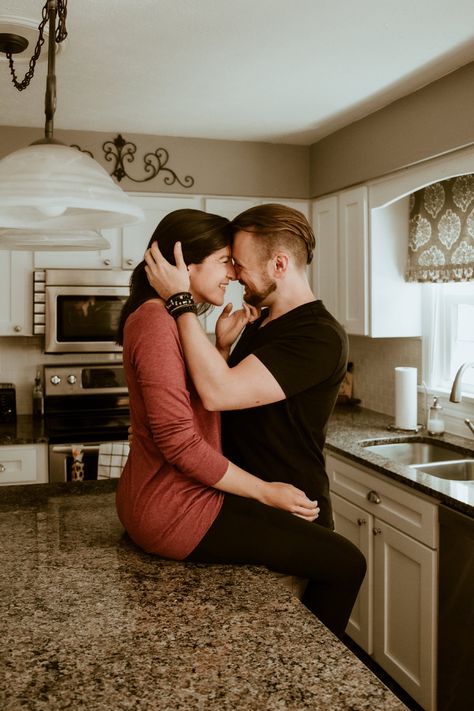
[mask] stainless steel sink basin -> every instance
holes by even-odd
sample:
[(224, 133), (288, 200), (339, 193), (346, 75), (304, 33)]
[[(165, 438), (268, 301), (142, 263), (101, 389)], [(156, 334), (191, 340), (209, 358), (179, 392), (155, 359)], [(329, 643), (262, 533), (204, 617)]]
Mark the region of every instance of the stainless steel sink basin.
[(434, 477), (454, 481), (474, 481), (474, 456), (462, 451), (447, 443), (420, 437), (416, 440), (412, 438), (394, 442), (374, 441), (361, 442), (362, 446), (367, 450), (399, 464), (408, 465)]
[(399, 442), (369, 444), (364, 445), (365, 449), (374, 453), (401, 464), (410, 465), (438, 462), (466, 459), (466, 454), (458, 451), (443, 443), (438, 442), (414, 441), (397, 441)]
[(474, 459), (465, 459), (463, 460), (448, 462), (439, 462), (428, 464), (424, 464), (414, 465), (415, 468), (432, 476), (453, 481), (474, 481)]

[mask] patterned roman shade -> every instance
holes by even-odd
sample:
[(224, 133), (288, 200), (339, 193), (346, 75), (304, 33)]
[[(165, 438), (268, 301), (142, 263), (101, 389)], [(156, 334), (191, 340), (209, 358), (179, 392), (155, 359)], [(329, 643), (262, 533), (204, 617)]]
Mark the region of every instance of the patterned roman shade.
[(410, 201), (409, 251), (406, 280), (422, 282), (468, 281), (474, 279), (474, 174), (468, 174), (432, 184), (411, 194)]

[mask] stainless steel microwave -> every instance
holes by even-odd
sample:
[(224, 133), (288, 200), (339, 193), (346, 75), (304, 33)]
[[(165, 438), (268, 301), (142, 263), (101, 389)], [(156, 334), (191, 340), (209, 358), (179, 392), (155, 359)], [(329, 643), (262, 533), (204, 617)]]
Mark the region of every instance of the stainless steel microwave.
[[(123, 349), (116, 343), (117, 333), (122, 307), (128, 297), (130, 273), (117, 270), (81, 269), (47, 269), (44, 273), (44, 317), (45, 353), (107, 353), (118, 352)], [(35, 280), (35, 319), (37, 323), (37, 307), (38, 297), (37, 282)]]

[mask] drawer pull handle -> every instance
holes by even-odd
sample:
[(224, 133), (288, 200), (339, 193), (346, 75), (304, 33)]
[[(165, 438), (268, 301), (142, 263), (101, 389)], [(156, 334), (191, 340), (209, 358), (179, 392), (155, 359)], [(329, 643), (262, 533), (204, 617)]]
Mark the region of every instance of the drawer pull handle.
[(379, 504), (381, 503), (381, 499), (377, 492), (373, 490), (372, 490), (368, 492), (367, 497), (368, 501), (375, 504)]
[(2, 473), (6, 471), (6, 469), (5, 465), (0, 463), (0, 473)]
[(378, 535), (382, 533), (382, 530), (379, 528), (373, 528), (373, 533), (374, 535)]
[(365, 525), (367, 523), (365, 519), (361, 518), (358, 518), (357, 520), (357, 524), (360, 526)]

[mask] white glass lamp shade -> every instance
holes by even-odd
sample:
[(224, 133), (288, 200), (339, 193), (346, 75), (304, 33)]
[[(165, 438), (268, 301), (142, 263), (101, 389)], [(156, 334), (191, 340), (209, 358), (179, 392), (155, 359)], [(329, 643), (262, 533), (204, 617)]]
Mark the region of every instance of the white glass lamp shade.
[(13, 152), (0, 160), (0, 228), (8, 228), (48, 231), (84, 231), (115, 227), (135, 222), (143, 218), (143, 212), (112, 179), (102, 167), (87, 154), (76, 149), (59, 144), (35, 144)]
[(29, 251), (98, 251), (110, 248), (110, 244), (99, 232), (87, 230), (65, 231), (59, 231), (49, 230), (45, 232), (38, 230), (7, 228), (0, 230), (0, 250)]

